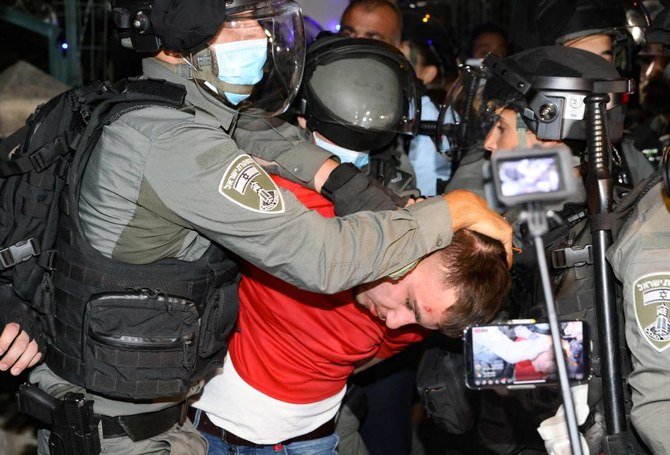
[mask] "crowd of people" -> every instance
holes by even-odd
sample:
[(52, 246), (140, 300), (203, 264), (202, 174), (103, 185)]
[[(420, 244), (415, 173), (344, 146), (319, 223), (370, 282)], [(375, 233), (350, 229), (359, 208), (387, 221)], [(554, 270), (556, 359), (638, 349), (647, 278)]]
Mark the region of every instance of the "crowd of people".
[[(459, 51), (437, 49), (435, 33), (447, 33), (445, 23), (426, 34), (394, 0), (352, 0), (342, 13), (338, 33), (322, 32), (312, 43), (305, 43), (301, 9), (293, 0), (202, 1), (196, 6), (184, 0), (110, 1), (124, 45), (145, 52), (141, 75), (185, 88), (181, 108), (150, 105), (124, 111), (105, 127), (88, 157), (68, 171), (54, 253), (33, 299), (0, 306), (0, 372), (17, 376), (29, 372), (29, 381), (59, 401), (70, 393), (82, 393), (100, 420), (86, 447), (70, 447), (66, 454), (276, 454), (541, 453), (556, 450), (555, 441), (543, 441), (535, 429), (562, 404), (556, 386), (527, 391), (493, 390), (474, 392), (464, 387), (466, 358), (460, 345), (465, 328), (520, 318), (546, 320), (547, 312), (533, 244), (519, 208), (501, 208), (483, 198), (487, 184), (482, 170), (491, 156), (522, 148), (534, 153), (567, 146), (579, 189), (569, 200), (551, 207), (554, 218), (544, 238), (558, 313), (562, 320), (587, 320), (594, 341), (590, 371), (584, 371), (582, 336), (564, 326), (564, 350), (569, 373), (589, 382), (588, 418), (581, 428), (590, 454), (611, 448), (607, 382), (602, 380), (601, 350), (619, 350), (630, 369), (624, 369), (629, 441), (641, 453), (670, 454), (670, 441), (663, 417), (670, 408), (670, 267), (670, 205), (662, 181), (662, 157), (670, 148), (670, 8), (654, 10), (622, 1), (592, 0), (526, 2), (528, 46), (522, 49), (499, 23), (473, 24)], [(476, 380), (489, 386), (557, 377), (548, 324), (539, 324), (540, 330), (490, 328), (485, 341), (473, 346)], [(599, 330), (597, 236), (606, 228), (613, 241), (605, 253), (617, 281), (616, 315), (622, 337), (613, 347)], [(451, 356), (449, 388), (467, 399), (430, 406), (429, 390), (416, 390), (417, 364), (432, 351)], [(427, 415), (461, 414), (466, 441), (435, 426), (432, 437), (449, 442), (438, 449), (417, 440), (416, 426), (428, 424)], [(55, 453), (54, 434), (47, 427), (38, 431), (38, 453)], [(560, 182), (544, 187), (547, 168), (541, 168), (534, 192), (551, 192)], [(13, 295), (12, 283), (2, 282), (2, 298)], [(596, 148), (607, 160), (594, 169)], [(630, 78), (640, 81), (635, 99)], [(443, 340), (458, 348), (449, 354)]]

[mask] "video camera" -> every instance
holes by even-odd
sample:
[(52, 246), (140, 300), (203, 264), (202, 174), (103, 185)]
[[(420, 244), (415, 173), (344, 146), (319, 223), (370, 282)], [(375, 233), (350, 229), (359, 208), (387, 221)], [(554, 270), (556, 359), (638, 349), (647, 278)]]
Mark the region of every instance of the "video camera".
[[(578, 362), (571, 376), (568, 367), (572, 362), (570, 356), (573, 349), (563, 349), (567, 341), (560, 336), (565, 333), (565, 323), (559, 322), (546, 258), (543, 237), (549, 230), (550, 205), (563, 202), (577, 192), (577, 178), (573, 170), (573, 155), (567, 147), (546, 148), (534, 147), (510, 151), (500, 151), (493, 154), (490, 161), (484, 165), (485, 190), (490, 205), (499, 208), (507, 208), (519, 205), (523, 206), (520, 219), (526, 223), (534, 242), (546, 306), (551, 344), (551, 350), (545, 349), (547, 355), (553, 354), (557, 374), (523, 377), (518, 373), (516, 361), (502, 361), (488, 365), (486, 356), (477, 358), (476, 340), (486, 340), (486, 335), (501, 328), (473, 327), (465, 333), (465, 357), (472, 360), (469, 366), (466, 381), (471, 388), (500, 387), (533, 387), (539, 384), (557, 383), (560, 387), (570, 439), (570, 447), (575, 455), (582, 454), (574, 402), (570, 389), (570, 380), (579, 382), (589, 378), (588, 365)], [(581, 340), (574, 353), (579, 352), (580, 360), (585, 360), (584, 349), (584, 325), (581, 321), (571, 321), (580, 327)], [(538, 357), (539, 353), (525, 352), (527, 360)], [(506, 371), (505, 366), (513, 367), (512, 372)]]
[(577, 178), (573, 171), (572, 152), (566, 147), (548, 149), (539, 147), (529, 149), (521, 149), (510, 151), (503, 151), (493, 154), (490, 161), (486, 163), (484, 168), (485, 188), (487, 199), (491, 206), (497, 208), (508, 208), (523, 204), (545, 204), (558, 203), (564, 201), (577, 192)]
[(112, 15), (116, 29), (116, 33), (124, 47), (133, 49), (141, 53), (153, 53), (158, 51), (161, 46), (161, 41), (159, 37), (155, 35), (151, 22), (152, 0), (112, 0)]

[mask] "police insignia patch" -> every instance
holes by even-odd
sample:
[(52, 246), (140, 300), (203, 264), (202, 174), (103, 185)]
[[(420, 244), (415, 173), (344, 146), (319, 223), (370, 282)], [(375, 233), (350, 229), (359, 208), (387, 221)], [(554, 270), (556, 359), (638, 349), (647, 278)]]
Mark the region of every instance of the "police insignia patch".
[(219, 184), (219, 193), (241, 207), (260, 213), (284, 213), (284, 203), (282, 195), (275, 183), (270, 177), (249, 155), (243, 154), (236, 158), (225, 171)]
[(656, 351), (661, 352), (670, 347), (670, 325), (669, 321), (670, 297), (670, 273), (662, 273), (642, 276), (633, 283), (635, 313), (638, 326), (645, 339)]

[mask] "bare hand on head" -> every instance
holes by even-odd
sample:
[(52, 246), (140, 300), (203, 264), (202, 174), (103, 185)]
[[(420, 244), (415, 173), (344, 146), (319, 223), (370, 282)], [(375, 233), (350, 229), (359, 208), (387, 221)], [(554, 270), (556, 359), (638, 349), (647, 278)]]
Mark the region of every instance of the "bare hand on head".
[(423, 197), (416, 197), (418, 198), (409, 197), (406, 202), (405, 207), (408, 207), (418, 202), (424, 201), (426, 199)]
[(26, 332), (21, 330), (19, 325), (15, 323), (9, 323), (4, 328), (0, 337), (0, 371), (5, 371), (9, 370), (12, 375), (17, 376), (27, 368), (34, 366), (42, 358), (42, 354), (38, 351), (38, 344), (30, 338)]
[(490, 208), (485, 200), (479, 196), (469, 191), (463, 190), (455, 190), (448, 193), (443, 196), (449, 205), (452, 219), (452, 227), (454, 232), (464, 229), (469, 229), (499, 240), (505, 248), (507, 255), (508, 266), (512, 264), (512, 236), (513, 230), (509, 223), (499, 214)]

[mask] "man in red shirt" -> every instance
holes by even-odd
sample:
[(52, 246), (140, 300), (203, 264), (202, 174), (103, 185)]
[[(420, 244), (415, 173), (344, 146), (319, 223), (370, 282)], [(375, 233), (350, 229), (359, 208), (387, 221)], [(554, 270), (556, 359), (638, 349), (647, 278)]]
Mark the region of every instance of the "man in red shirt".
[[(501, 244), (469, 231), (461, 231), (455, 235), (450, 246), (420, 260), (412, 270), (398, 272), (398, 277), (381, 280), (330, 296), (300, 290), (248, 264), (244, 268), (244, 277), (240, 285), (240, 308), (238, 328), (231, 338), (223, 372), (208, 382), (201, 398), (194, 406), (203, 411), (195, 421), (210, 443), (210, 453), (228, 454), (231, 446), (240, 452), (304, 454), (336, 453), (338, 438), (334, 431), (334, 420), (345, 392), (347, 379), (356, 367), (386, 358), (424, 337), (428, 329), (437, 329), (451, 336), (459, 336), (465, 326), (489, 320), (495, 314), (510, 283), (504, 250)], [(307, 206), (326, 216), (334, 216), (332, 204), (318, 194), (280, 178), (275, 178), (278, 184), (290, 190)], [(355, 267), (357, 264), (343, 263), (342, 267)]]

